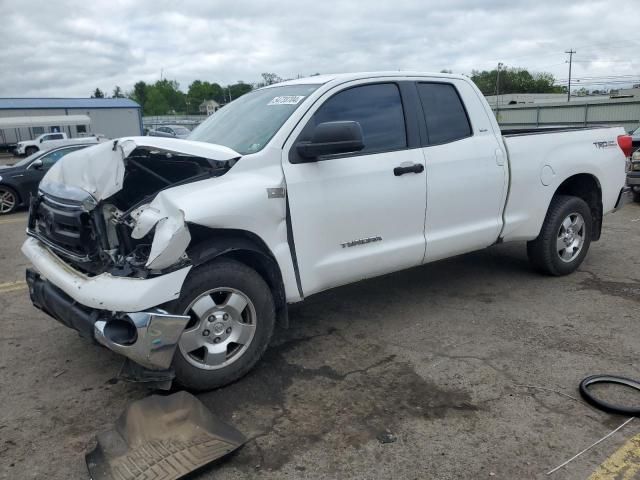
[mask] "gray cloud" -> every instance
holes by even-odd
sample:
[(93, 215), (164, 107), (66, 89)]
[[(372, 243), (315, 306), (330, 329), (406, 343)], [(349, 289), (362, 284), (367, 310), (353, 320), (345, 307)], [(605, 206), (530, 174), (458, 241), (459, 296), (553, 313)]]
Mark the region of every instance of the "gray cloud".
[(494, 68), (497, 62), (551, 72), (558, 78), (567, 77), (564, 49), (576, 48), (575, 76), (638, 75), (640, 42), (623, 26), (638, 13), (632, 2), (523, 0), (453, 0), (446, 2), (407, 0), (356, 2), (281, 0), (276, 3), (255, 0), (251, 2), (118, 0), (85, 2), (61, 0), (54, 2), (0, 0), (2, 15), (0, 62), (0, 96), (87, 96), (97, 87), (110, 93), (116, 84), (128, 91), (136, 80), (155, 81), (163, 69), (165, 77), (178, 80), (184, 90), (194, 78), (229, 83), (239, 80), (257, 82), (262, 71), (276, 72), (284, 77), (331, 72), (367, 70), (412, 70), (431, 71), (449, 68), (458, 73)]

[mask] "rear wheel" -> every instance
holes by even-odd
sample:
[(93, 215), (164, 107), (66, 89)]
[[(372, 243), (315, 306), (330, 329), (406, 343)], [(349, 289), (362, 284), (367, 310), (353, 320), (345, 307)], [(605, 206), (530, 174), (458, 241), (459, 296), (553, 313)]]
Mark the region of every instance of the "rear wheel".
[(586, 202), (580, 198), (571, 196), (557, 195), (552, 200), (539, 236), (534, 240), (527, 243), (527, 250), (528, 256), (532, 264), (538, 269), (548, 274), (558, 276), (571, 273), (579, 267), (588, 252), (592, 235), (592, 217), (590, 209)]
[(259, 360), (269, 344), (275, 324), (275, 310), (272, 294), (267, 284), (257, 272), (241, 263), (230, 259), (219, 259), (194, 269), (190, 274), (183, 287), (180, 299), (171, 306), (171, 310), (192, 317), (180, 339), (173, 361), (177, 381), (183, 386), (193, 390), (211, 390), (235, 381), (247, 373)]
[(11, 213), (17, 209), (18, 203), (18, 197), (16, 192), (11, 188), (7, 186), (0, 185), (0, 215), (3, 215)]

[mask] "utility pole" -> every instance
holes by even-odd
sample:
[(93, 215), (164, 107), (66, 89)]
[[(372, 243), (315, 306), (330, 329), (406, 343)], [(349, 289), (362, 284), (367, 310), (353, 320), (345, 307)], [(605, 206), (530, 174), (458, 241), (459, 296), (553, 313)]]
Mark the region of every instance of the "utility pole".
[(571, 82), (572, 62), (572, 57), (576, 52), (575, 50), (571, 49), (567, 51), (564, 52), (570, 55), (569, 60), (569, 66), (568, 85), (567, 102), (570, 102), (571, 86)]
[(503, 63), (499, 61), (497, 69), (496, 86), (496, 120), (499, 121), (499, 82), (500, 72), (503, 65)]

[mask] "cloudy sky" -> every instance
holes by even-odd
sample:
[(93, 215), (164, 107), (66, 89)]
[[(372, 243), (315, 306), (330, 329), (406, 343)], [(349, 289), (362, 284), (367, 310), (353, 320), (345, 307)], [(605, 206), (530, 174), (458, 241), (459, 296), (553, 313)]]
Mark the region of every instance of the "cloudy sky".
[(628, 22), (639, 17), (636, 1), (504, 0), (377, 0), (357, 1), (304, 0), (252, 1), (125, 0), (57, 1), (0, 0), (0, 96), (89, 96), (96, 86), (110, 93), (116, 84), (128, 91), (138, 79), (153, 83), (163, 71), (166, 78), (178, 80), (183, 91), (194, 78), (228, 84), (240, 80), (258, 82), (261, 72), (275, 72), (286, 79), (306, 74), (370, 70), (406, 70), (437, 71), (444, 68), (467, 74), (473, 69), (492, 69), (500, 60), (508, 65), (553, 73), (559, 79), (567, 79), (566, 49), (576, 49), (574, 75), (579, 78), (594, 77), (603, 82), (606, 75), (640, 84), (640, 38)]

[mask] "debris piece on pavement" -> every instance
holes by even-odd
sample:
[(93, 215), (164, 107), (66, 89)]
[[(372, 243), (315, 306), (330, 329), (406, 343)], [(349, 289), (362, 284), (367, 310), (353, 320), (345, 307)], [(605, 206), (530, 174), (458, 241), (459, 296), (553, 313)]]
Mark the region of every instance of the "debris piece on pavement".
[(396, 442), (397, 438), (394, 434), (388, 431), (384, 431), (377, 435), (377, 437), (376, 437), (381, 444), (385, 444), (392, 443)]
[(115, 423), (114, 428), (97, 435), (97, 447), (86, 455), (86, 462), (92, 480), (139, 480), (158, 477), (167, 480), (176, 480), (207, 464), (232, 452), (246, 442), (244, 435), (236, 429), (218, 419), (194, 396), (185, 391), (166, 396), (154, 395), (131, 403)]
[(61, 370), (53, 374), (53, 377), (56, 378), (64, 374), (65, 372), (66, 374), (66, 370)]

